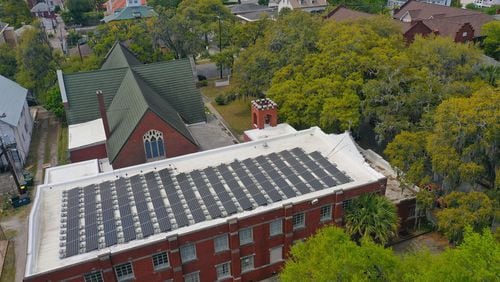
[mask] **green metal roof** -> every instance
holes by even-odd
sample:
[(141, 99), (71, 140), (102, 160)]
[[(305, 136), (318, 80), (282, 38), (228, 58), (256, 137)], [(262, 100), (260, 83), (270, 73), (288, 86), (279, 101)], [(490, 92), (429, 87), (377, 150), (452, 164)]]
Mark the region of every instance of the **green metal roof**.
[(104, 17), (102, 20), (106, 23), (113, 21), (122, 20), (128, 20), (132, 19), (150, 17), (157, 16), (158, 14), (154, 11), (152, 7), (146, 6), (131, 6), (118, 10), (117, 10), (112, 14)]
[(135, 65), (142, 65), (142, 63), (135, 57), (133, 53), (120, 43), (116, 41), (108, 53), (105, 58), (105, 62), (103, 64), (101, 68), (102, 70), (107, 69), (111, 69), (118, 68), (127, 67)]
[(144, 65), (139, 62), (128, 49), (120, 44), (115, 44), (108, 54), (101, 70), (63, 75), (64, 84), (69, 107), (66, 111), (68, 124), (82, 123), (100, 118), (99, 106), (95, 91), (99, 90), (103, 92), (110, 129), (110, 136), (107, 141), (108, 157), (112, 163), (142, 118), (148, 110), (153, 112), (192, 142), (196, 143), (184, 123), (194, 123), (206, 121), (203, 104), (200, 92), (195, 86), (190, 59), (177, 60)]

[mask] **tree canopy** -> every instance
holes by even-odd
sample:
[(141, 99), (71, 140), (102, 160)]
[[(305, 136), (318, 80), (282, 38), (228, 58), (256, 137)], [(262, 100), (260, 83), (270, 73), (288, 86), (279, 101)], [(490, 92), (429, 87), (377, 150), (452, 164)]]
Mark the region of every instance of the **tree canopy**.
[(455, 248), (450, 248), (439, 254), (432, 254), (426, 250), (407, 254), (403, 256), (398, 256), (390, 249), (386, 249), (364, 238), (359, 245), (349, 239), (342, 229), (335, 227), (325, 227), (305, 242), (294, 245), (291, 249), (291, 256), (286, 262), (280, 276), (280, 281), (413, 281), (496, 281), (500, 272), (500, 243), (494, 239), (493, 234), (486, 228), (482, 234), (473, 232), (471, 228), (466, 228), (463, 243)]
[(4, 22), (16, 28), (20, 27), (24, 24), (29, 24), (34, 20), (31, 14), (26, 1), (12, 0), (0, 0), (0, 22)]
[(393, 203), (383, 196), (367, 194), (359, 197), (353, 200), (351, 205), (346, 209), (344, 217), (346, 232), (358, 240), (364, 237), (368, 237), (379, 243), (384, 244), (388, 243), (390, 239), (394, 238), (397, 234), (398, 218), (396, 207)]

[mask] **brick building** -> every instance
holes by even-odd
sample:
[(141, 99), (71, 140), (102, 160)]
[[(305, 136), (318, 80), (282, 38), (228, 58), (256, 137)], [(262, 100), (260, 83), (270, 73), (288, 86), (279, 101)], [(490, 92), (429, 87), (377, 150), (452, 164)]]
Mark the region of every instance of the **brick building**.
[[(368, 165), (349, 134), (326, 134), (316, 127), (299, 131), (283, 125), (246, 132), (254, 141), (158, 161), (39, 186), (30, 216), (28, 250), (25, 281), (125, 281), (131, 278), (140, 281), (258, 281), (276, 274), (281, 268), (292, 244), (313, 234), (317, 228), (330, 224), (342, 225), (343, 211), (353, 197), (367, 193), (385, 194), (387, 178)], [(72, 164), (72, 169), (78, 169), (78, 164)]]
[[(451, 7), (444, 5), (433, 4), (410, 0), (399, 8), (394, 10), (393, 19), (400, 26), (402, 34), (406, 42), (412, 43), (416, 35), (427, 36), (431, 34), (450, 37), (456, 42), (461, 43), (480, 40), (483, 36), (481, 29), (484, 24), (494, 20), (494, 18), (479, 11), (470, 10)], [(351, 10), (340, 5), (329, 13), (325, 18), (336, 21), (358, 20), (358, 19), (374, 17), (372, 14)]]
[(69, 142), (68, 146), (71, 161), (76, 162), (93, 159), (106, 159), (115, 169), (165, 158), (177, 156), (198, 151), (198, 143), (186, 126), (192, 124), (204, 123), (206, 119), (201, 95), (195, 86), (196, 74), (192, 60), (184, 59), (143, 65), (126, 47), (116, 42), (107, 56), (101, 70), (68, 74), (58, 71), (59, 86), (69, 125)]

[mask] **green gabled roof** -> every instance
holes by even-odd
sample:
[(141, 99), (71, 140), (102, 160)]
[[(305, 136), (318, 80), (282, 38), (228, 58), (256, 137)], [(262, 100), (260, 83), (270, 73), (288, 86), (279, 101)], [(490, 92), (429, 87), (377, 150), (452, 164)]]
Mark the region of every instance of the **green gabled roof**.
[(136, 76), (132, 70), (129, 70), (125, 76), (123, 82), (107, 112), (110, 128), (110, 137), (107, 143), (108, 157), (111, 163), (114, 161), (130, 136), (148, 110), (151, 110), (194, 144), (196, 144), (195, 140), (187, 129), (184, 123), (175, 110), (140, 78)]
[(124, 20), (128, 20), (132, 19), (150, 17), (157, 16), (158, 14), (154, 11), (152, 7), (146, 6), (141, 6), (129, 6), (124, 8), (120, 10), (116, 10), (113, 14), (106, 16), (101, 20), (107, 23), (111, 21)]
[(108, 108), (122, 82), (123, 78), (129, 68), (117, 68), (119, 69), (102, 70), (87, 72), (83, 72), (71, 74), (65, 74), (63, 77), (67, 97), (69, 104), (69, 108), (65, 110), (68, 124), (76, 124), (94, 120), (100, 118), (98, 102), (96, 95), (96, 90), (102, 90), (106, 107)]
[(105, 61), (102, 66), (101, 70), (118, 68), (127, 67), (135, 65), (142, 65), (142, 63), (135, 57), (133, 53), (117, 41), (116, 41), (106, 56)]
[(158, 95), (164, 99), (177, 110), (184, 121), (189, 124), (207, 121), (204, 111), (204, 105), (199, 91), (196, 87), (193, 77), (193, 70), (189, 59), (180, 59), (180, 60), (133, 66), (132, 69), (139, 75), (141, 79), (151, 87)]

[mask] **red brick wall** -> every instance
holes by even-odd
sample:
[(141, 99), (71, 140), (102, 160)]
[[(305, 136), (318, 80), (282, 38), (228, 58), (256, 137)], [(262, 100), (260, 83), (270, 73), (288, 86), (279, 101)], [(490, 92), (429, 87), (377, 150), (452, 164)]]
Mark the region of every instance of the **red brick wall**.
[(424, 37), (432, 33), (432, 30), (420, 21), (414, 23), (412, 27), (403, 34), (403, 38), (404, 37), (406, 42), (411, 44), (414, 40), (416, 35), (419, 34)]
[(107, 157), (106, 146), (105, 144), (101, 144), (97, 145), (81, 149), (75, 150), (70, 151), (70, 159), (72, 163), (77, 162), (94, 159), (100, 159), (105, 158)]
[[(465, 23), (458, 31), (455, 36), (454, 41), (457, 42), (463, 43), (471, 41), (473, 41), (474, 37), (474, 30), (472, 26), (468, 23)], [(464, 35), (465, 33), (465, 37)]]
[[(283, 259), (286, 259), (288, 251), (295, 240), (301, 240), (312, 235), (322, 226), (342, 222), (338, 210), (343, 200), (352, 197), (365, 193), (374, 193), (385, 189), (385, 181), (382, 181), (335, 193), (318, 198), (316, 202), (309, 201), (293, 204), (285, 205), (274, 210), (257, 214), (244, 218), (229, 220), (217, 226), (192, 232), (178, 237), (173, 236), (152, 244), (139, 246), (134, 249), (129, 249), (120, 253), (115, 253), (111, 256), (104, 256), (93, 261), (84, 263), (28, 279), (24, 281), (56, 281), (67, 278), (70, 282), (83, 281), (83, 274), (97, 270), (102, 270), (105, 282), (116, 281), (113, 266), (132, 261), (136, 281), (163, 281), (169, 279), (176, 281), (183, 281), (183, 275), (200, 270), (200, 277), (202, 281), (213, 281), (217, 279), (215, 265), (226, 262), (231, 262), (231, 276), (237, 281), (257, 281), (267, 278), (280, 271), (284, 262), (269, 264), (270, 248), (282, 246), (283, 250)], [(154, 272), (152, 262), (152, 255), (161, 251), (168, 251), (170, 267), (164, 271)], [(197, 259), (183, 264), (180, 259), (179, 246), (194, 243), (196, 247)], [(213, 239), (220, 234), (228, 234), (230, 250), (214, 254), (214, 246)], [(253, 244), (239, 246), (239, 230), (250, 226), (253, 231)], [(254, 255), (254, 270), (240, 274), (240, 258), (248, 255)], [(282, 219), (283, 233), (269, 239), (269, 223), (276, 219)], [(305, 212), (305, 227), (298, 230), (293, 230), (292, 220), (294, 213)], [(323, 222), (320, 221), (320, 208), (326, 205), (331, 205), (332, 219)]]
[(198, 147), (177, 131), (165, 122), (153, 112), (148, 111), (131, 135), (129, 139), (124, 146), (112, 164), (113, 168), (117, 169), (147, 162), (145, 154), (143, 140), (143, 135), (150, 130), (154, 129), (163, 132), (164, 146), (167, 158), (173, 157), (196, 152), (198, 151)]
[(272, 126), (276, 126), (278, 122), (277, 112), (277, 108), (265, 109), (258, 109), (254, 107), (253, 106), (251, 110), (252, 112), (252, 127), (254, 128), (263, 129), (265, 126), (265, 118), (268, 114), (270, 116), (269, 125)]

